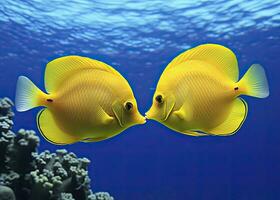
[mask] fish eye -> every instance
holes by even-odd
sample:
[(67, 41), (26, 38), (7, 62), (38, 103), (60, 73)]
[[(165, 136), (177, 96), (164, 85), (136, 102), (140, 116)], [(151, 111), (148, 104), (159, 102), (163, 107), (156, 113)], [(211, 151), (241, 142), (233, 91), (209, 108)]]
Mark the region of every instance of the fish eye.
[(162, 95), (157, 95), (155, 98), (156, 101), (161, 104), (162, 102), (163, 104), (163, 99)]
[(134, 105), (130, 102), (126, 102), (125, 105), (125, 109), (128, 111), (132, 110), (133, 106)]

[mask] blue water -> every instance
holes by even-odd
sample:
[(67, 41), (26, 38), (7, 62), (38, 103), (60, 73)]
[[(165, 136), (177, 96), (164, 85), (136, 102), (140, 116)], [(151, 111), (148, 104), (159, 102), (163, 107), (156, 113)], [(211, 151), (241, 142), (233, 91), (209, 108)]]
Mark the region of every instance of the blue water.
[[(2, 0), (0, 6), (0, 97), (7, 96), (14, 99), (16, 79), (20, 75), (26, 75), (43, 89), (44, 66), (54, 58), (72, 54), (82, 55), (101, 60), (115, 67), (131, 83), (142, 114), (150, 107), (153, 93), (158, 79), (165, 66), (177, 55), (187, 49), (203, 43), (219, 43), (232, 49), (237, 55), (242, 76), (252, 63), (261, 63), (266, 70), (270, 87), (270, 96), (266, 99), (245, 98), (249, 106), (249, 114), (243, 126), (236, 135), (229, 137), (209, 137), (199, 138), (189, 137), (172, 131), (160, 124), (149, 120), (145, 125), (132, 127), (114, 138), (98, 143), (79, 143), (63, 147), (81, 156), (88, 157), (92, 162), (89, 169), (94, 191), (108, 191), (118, 200), (145, 200), (210, 199), (235, 200), (280, 199), (280, 136), (279, 132), (280, 94), (280, 65), (280, 2), (276, 0), (255, 0), (247, 1), (237, 0), (229, 1), (225, 0), (171, 1), (134, 1), (130, 0), (118, 1), (111, 0), (106, 1), (74, 0), (63, 1), (17, 0)], [(22, 127), (37, 130), (35, 120), (38, 109), (22, 113), (16, 113), (15, 130)], [(40, 150), (47, 149), (54, 150), (61, 147), (50, 144), (41, 137)]]

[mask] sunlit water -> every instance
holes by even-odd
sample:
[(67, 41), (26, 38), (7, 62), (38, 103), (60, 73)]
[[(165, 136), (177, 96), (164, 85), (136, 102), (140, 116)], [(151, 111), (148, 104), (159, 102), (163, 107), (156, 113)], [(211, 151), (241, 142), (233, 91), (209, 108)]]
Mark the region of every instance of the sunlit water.
[[(228, 46), (236, 53), (242, 75), (252, 63), (261, 63), (267, 71), (271, 93), (270, 97), (265, 100), (246, 98), (249, 105), (249, 115), (242, 129), (234, 137), (220, 137), (192, 138), (171, 131), (159, 124), (151, 121), (142, 126), (133, 127), (113, 139), (98, 143), (85, 144), (81, 143), (65, 147), (81, 156), (85, 156), (92, 160), (90, 171), (93, 189), (98, 191), (107, 190), (119, 200), (196, 199), (280, 199), (279, 188), (280, 150), (279, 146), (280, 138), (278, 127), (280, 94), (279, 90), (280, 14), (280, 1), (261, 1), (256, 0), (248, 1), (186, 1), (101, 1), (79, 0), (74, 1), (2, 0), (0, 6), (0, 96), (14, 97), (16, 79), (20, 75), (26, 75), (42, 88), (44, 68), (47, 62), (62, 55), (78, 54), (101, 60), (113, 66), (123, 74), (131, 84), (142, 114), (150, 107), (153, 92), (160, 74), (173, 57), (185, 50), (199, 44), (212, 42)], [(38, 109), (23, 113), (17, 113), (15, 129), (20, 127), (36, 129), (35, 117)], [(55, 150), (60, 147), (49, 144), (41, 137), (41, 149)]]

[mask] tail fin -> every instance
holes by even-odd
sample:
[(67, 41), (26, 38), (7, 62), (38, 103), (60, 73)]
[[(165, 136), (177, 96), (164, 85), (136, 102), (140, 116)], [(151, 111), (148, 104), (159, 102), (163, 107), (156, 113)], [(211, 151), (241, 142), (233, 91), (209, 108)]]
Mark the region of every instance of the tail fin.
[(17, 111), (26, 111), (35, 107), (40, 106), (39, 103), (39, 98), (43, 96), (44, 94), (41, 90), (36, 87), (33, 82), (26, 77), (25, 76), (21, 76), (18, 78), (16, 92), (15, 103)]
[(242, 93), (245, 95), (261, 98), (265, 98), (269, 96), (269, 88), (265, 73), (265, 72), (262, 66), (258, 64), (253, 64), (248, 70), (243, 77), (239, 82), (239, 86), (240, 85), (242, 89)]

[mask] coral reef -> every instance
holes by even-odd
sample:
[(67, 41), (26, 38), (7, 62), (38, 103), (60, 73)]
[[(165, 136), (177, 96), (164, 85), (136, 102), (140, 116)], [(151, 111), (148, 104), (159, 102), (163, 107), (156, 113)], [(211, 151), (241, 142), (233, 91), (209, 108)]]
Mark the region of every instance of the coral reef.
[(13, 103), (9, 98), (0, 99), (0, 200), (11, 200), (15, 199), (20, 200), (103, 200), (115, 200), (106, 192), (93, 193), (90, 187), (90, 177), (89, 179), (87, 168), (90, 162), (87, 158), (78, 158), (74, 153), (68, 152), (65, 149), (57, 150), (54, 154), (47, 150), (38, 154), (37, 148), (40, 142), (39, 138), (34, 131), (32, 131), (21, 129), (15, 134), (12, 130), (14, 113), (12, 111)]

